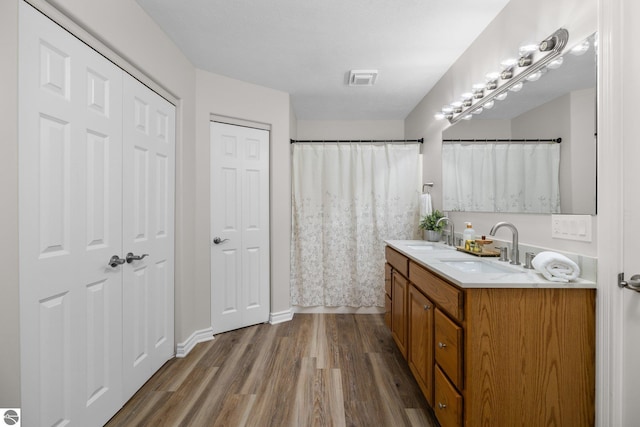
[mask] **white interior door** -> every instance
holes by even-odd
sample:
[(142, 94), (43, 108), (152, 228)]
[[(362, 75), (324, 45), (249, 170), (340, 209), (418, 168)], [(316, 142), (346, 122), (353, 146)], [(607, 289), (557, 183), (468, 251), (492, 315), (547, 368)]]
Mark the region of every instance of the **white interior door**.
[(122, 405), (122, 327), (121, 294), (122, 266), (112, 268), (106, 264), (112, 255), (121, 254), (121, 137), (121, 70), (90, 49), (24, 2), (20, 2), (19, 157), (21, 368), (23, 425), (99, 425), (109, 419)]
[[(638, 173), (638, 163), (640, 159), (640, 144), (638, 144), (638, 135), (640, 131), (640, 124), (637, 119), (637, 98), (640, 94), (640, 83), (632, 71), (640, 68), (640, 58), (636, 55), (624, 55), (624, 80), (619, 83), (624, 89), (623, 100), (623, 161), (623, 211), (624, 215), (622, 239), (623, 245), (623, 270), (628, 281), (635, 275), (640, 275), (640, 250), (637, 245), (640, 240), (640, 229), (638, 225), (640, 216), (640, 177)], [(638, 425), (640, 417), (640, 407), (636, 398), (640, 392), (640, 310), (640, 293), (625, 289), (622, 291), (622, 346), (623, 350), (622, 359), (622, 425), (627, 426)], [(640, 2), (627, 0), (623, 2), (625, 20), (622, 24), (625, 45), (632, 46), (640, 41), (640, 30), (635, 19), (640, 13)]]
[(213, 122), (211, 122), (211, 288), (212, 326), (214, 334), (268, 321), (270, 308), (269, 203), (269, 131)]
[(142, 259), (131, 260), (124, 268), (123, 293), (124, 319), (124, 351), (125, 397), (129, 397), (149, 379), (174, 353), (174, 215), (175, 147), (175, 107), (126, 73), (124, 77), (123, 140), (123, 255), (131, 254)]

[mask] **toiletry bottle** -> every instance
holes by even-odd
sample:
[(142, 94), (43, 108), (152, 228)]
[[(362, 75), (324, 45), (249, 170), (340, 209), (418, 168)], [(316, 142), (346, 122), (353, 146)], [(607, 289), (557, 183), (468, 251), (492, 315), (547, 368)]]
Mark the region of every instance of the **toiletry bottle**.
[(463, 233), (463, 237), (464, 245), (465, 250), (470, 251), (471, 249), (471, 242), (475, 242), (475, 231), (472, 227), (472, 225), (470, 222), (466, 222), (466, 227)]

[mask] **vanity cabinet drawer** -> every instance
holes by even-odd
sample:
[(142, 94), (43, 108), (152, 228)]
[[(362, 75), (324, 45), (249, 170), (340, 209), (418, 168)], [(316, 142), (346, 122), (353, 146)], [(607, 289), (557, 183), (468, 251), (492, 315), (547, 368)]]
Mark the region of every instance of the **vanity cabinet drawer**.
[(392, 297), (391, 290), (392, 289), (391, 282), (392, 268), (390, 264), (386, 262), (385, 267), (385, 291), (386, 295), (390, 298)]
[(435, 399), (434, 412), (441, 427), (461, 427), (463, 419), (463, 398), (449, 381), (438, 366), (436, 364), (435, 373)]
[(462, 389), (463, 383), (463, 329), (452, 321), (448, 316), (438, 309), (435, 310), (435, 358), (436, 362), (446, 374), (448, 377), (458, 389)]
[(397, 271), (401, 274), (406, 278), (408, 278), (409, 259), (405, 256), (393, 249), (387, 246), (385, 249), (385, 254), (387, 262)]
[(458, 321), (462, 321), (463, 314), (463, 295), (462, 291), (454, 286), (449, 284), (422, 267), (413, 262), (409, 262), (409, 278), (413, 284), (426, 295), (437, 305)]

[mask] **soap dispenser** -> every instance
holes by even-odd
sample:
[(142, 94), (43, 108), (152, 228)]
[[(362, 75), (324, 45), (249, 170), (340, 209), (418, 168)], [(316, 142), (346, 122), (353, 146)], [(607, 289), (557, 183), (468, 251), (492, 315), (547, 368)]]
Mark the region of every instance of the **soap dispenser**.
[(475, 242), (475, 231), (472, 227), (472, 225), (470, 222), (466, 222), (466, 227), (463, 233), (463, 238), (464, 246), (465, 250), (470, 251), (472, 248), (472, 242)]

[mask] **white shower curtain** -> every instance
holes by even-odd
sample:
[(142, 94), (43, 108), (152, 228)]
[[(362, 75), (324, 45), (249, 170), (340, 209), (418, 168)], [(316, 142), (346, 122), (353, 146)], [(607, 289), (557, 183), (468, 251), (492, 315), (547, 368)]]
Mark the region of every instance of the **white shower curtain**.
[(531, 213), (560, 213), (559, 169), (560, 165), (560, 145), (544, 143), (527, 144), (521, 143), (445, 143), (442, 148), (443, 174), (443, 210), (448, 211), (522, 212)]
[(418, 202), (420, 171), (418, 144), (324, 143), (297, 143), (293, 145), (292, 188), (291, 296), (293, 306), (338, 306), (359, 307), (384, 306), (384, 239), (412, 239), (418, 236)]

